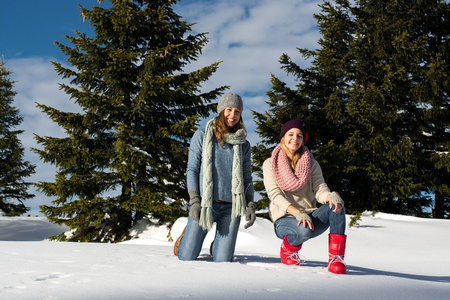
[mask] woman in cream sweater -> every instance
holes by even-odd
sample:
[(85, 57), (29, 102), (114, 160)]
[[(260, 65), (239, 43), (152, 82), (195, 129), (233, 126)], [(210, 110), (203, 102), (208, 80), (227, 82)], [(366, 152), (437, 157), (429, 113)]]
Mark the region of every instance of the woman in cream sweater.
[[(270, 201), (269, 210), (270, 216), (273, 222), (276, 235), (283, 240), (280, 251), (280, 256), (282, 263), (290, 265), (300, 265), (301, 262), (298, 253), (303, 243), (310, 239), (318, 236), (330, 228), (329, 241), (329, 257), (328, 270), (333, 273), (344, 274), (346, 270), (344, 259), (346, 239), (345, 230), (346, 222), (344, 204), (338, 193), (330, 191), (324, 180), (321, 168), (308, 149), (304, 145), (307, 139), (307, 133), (304, 125), (301, 120), (296, 119), (288, 122), (282, 126), (280, 134), (280, 143), (274, 150), (271, 157), (266, 160), (263, 165), (264, 183)], [(317, 203), (323, 204), (317, 208)]]

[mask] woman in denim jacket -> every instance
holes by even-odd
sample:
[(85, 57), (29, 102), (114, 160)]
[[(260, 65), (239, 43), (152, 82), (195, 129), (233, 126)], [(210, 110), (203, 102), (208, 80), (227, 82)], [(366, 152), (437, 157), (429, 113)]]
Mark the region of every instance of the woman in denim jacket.
[(216, 235), (210, 250), (215, 262), (230, 262), (233, 258), (238, 230), (241, 216), (245, 216), (248, 222), (245, 226), (246, 229), (255, 222), (255, 205), (252, 198), (254, 193), (251, 172), (251, 148), (249, 143), (246, 139), (247, 134), (242, 120), (243, 102), (239, 95), (232, 93), (227, 93), (220, 98), (217, 109), (219, 115), (207, 123), (206, 128), (197, 130), (193, 135), (190, 146), (186, 176), (187, 176), (187, 187), (190, 198), (189, 204), (190, 208), (187, 226), (175, 244), (174, 252), (180, 260), (194, 260), (199, 256), (204, 239), (215, 221), (216, 224)]

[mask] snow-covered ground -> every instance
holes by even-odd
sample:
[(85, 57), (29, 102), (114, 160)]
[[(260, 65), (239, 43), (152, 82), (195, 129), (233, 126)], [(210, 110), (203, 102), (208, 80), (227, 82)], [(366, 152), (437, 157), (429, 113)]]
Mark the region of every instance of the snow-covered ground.
[[(169, 231), (164, 227), (156, 227), (142, 221), (133, 231), (137, 238), (127, 242), (114, 244), (55, 242), (44, 240), (49, 236), (62, 232), (66, 229), (49, 223), (43, 217), (0, 217), (0, 299), (223, 299), (365, 299), (450, 299), (450, 220), (434, 220), (379, 213), (374, 216), (365, 212), (359, 226), (347, 229), (348, 234), (346, 257), (348, 273), (344, 275), (327, 273), (327, 234), (306, 242), (300, 253), (306, 261), (302, 266), (285, 266), (279, 262), (279, 247), (281, 241), (275, 236), (271, 221), (258, 218), (254, 226), (246, 230), (241, 226), (236, 248), (235, 258), (232, 263), (214, 263), (207, 252), (213, 237), (211, 231), (205, 241), (203, 252), (197, 261), (181, 262), (173, 254), (173, 241), (168, 240)], [(173, 239), (177, 239), (187, 219), (180, 219), (174, 225), (172, 232)]]

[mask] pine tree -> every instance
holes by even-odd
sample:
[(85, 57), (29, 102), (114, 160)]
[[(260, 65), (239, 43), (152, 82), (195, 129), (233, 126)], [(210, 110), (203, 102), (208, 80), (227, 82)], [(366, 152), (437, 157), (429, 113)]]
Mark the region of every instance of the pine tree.
[[(420, 136), (416, 138), (418, 147), (417, 155), (418, 159), (417, 167), (418, 181), (423, 183), (424, 191), (435, 196), (432, 211), (433, 218), (450, 218), (450, 158), (448, 152), (450, 148), (450, 102), (449, 98), (450, 82), (448, 74), (450, 73), (450, 28), (449, 24), (450, 16), (450, 7), (449, 3), (424, 1), (418, 6), (419, 12), (418, 17), (419, 31), (425, 40), (427, 47), (422, 49), (421, 56), (422, 63), (417, 70), (417, 83), (414, 93), (422, 102), (424, 110), (424, 117), (423, 130)], [(435, 7), (430, 11), (429, 6)]]
[(23, 122), (23, 117), (19, 114), (19, 110), (13, 106), (14, 97), (17, 93), (13, 91), (14, 84), (9, 78), (12, 72), (6, 69), (3, 57), (0, 62), (0, 210), (9, 216), (17, 216), (26, 212), (30, 209), (24, 205), (24, 201), (35, 196), (27, 191), (31, 183), (25, 181), (25, 179), (35, 172), (35, 166), (29, 162), (24, 160), (24, 148), (18, 136), (24, 131), (15, 129)]
[[(421, 173), (426, 173), (439, 166), (431, 160), (440, 151), (441, 175), (448, 174), (448, 155), (441, 150), (448, 147), (448, 110), (448, 55), (449, 51), (448, 32), (440, 27), (448, 28), (448, 4), (442, 1), (355, 1), (338, 0), (333, 3), (326, 1), (321, 5), (322, 11), (316, 16), (322, 36), (317, 50), (298, 49), (304, 57), (312, 60), (310, 68), (302, 69), (286, 55), (281, 56), (280, 62), (287, 73), (294, 75), (299, 82), (295, 89), (290, 89), (276, 79), (272, 78), (272, 88), (269, 92), (271, 110), (266, 114), (256, 114), (259, 134), (270, 134), (263, 125), (269, 118), (280, 127), (286, 119), (300, 117), (305, 120), (310, 133), (308, 145), (321, 165), (327, 182), (332, 189), (339, 190), (345, 199), (347, 211), (351, 213), (359, 213), (365, 210), (376, 210), (419, 215), (427, 215), (422, 211), (431, 204), (424, 193), (430, 189), (432, 180), (425, 181)], [(426, 139), (423, 133), (439, 123), (439, 132), (432, 131), (433, 139), (441, 141), (427, 149), (423, 145)], [(439, 70), (439, 79), (434, 77), (433, 70)], [(440, 43), (433, 43), (436, 36), (440, 37)], [(420, 162), (425, 169), (417, 168)], [(262, 144), (253, 149), (263, 148)], [(448, 191), (446, 186), (440, 190)]]
[(61, 240), (108, 242), (119, 242), (129, 237), (129, 230), (134, 223), (145, 217), (161, 224), (168, 224), (186, 212), (181, 209), (188, 198), (185, 181), (185, 171), (189, 141), (201, 117), (209, 115), (214, 105), (210, 103), (228, 87), (220, 87), (208, 92), (200, 92), (202, 82), (207, 80), (218, 68), (218, 62), (187, 74), (182, 70), (185, 66), (196, 59), (207, 42), (205, 34), (190, 34), (191, 26), (173, 11), (172, 7), (177, 1), (159, 0), (147, 1), (111, 0), (110, 8), (95, 6), (90, 10), (80, 6), (83, 19), (89, 21), (95, 32), (95, 37), (89, 37), (84, 33), (75, 30), (75, 36), (66, 36), (73, 47), (57, 43), (72, 68), (67, 68), (58, 62), (53, 63), (58, 74), (64, 78), (71, 78), (70, 84), (62, 84), (61, 88), (82, 108), (82, 113), (64, 112), (42, 104), (38, 105), (53, 121), (64, 128), (67, 136), (63, 138), (49, 137), (37, 137), (38, 143), (44, 146), (44, 150), (34, 149), (44, 161), (55, 165), (58, 169), (54, 182), (40, 182), (39, 187), (46, 195), (56, 198), (51, 206), (42, 206), (41, 210), (51, 222), (65, 225), (72, 229), (70, 237), (63, 234), (54, 237)]

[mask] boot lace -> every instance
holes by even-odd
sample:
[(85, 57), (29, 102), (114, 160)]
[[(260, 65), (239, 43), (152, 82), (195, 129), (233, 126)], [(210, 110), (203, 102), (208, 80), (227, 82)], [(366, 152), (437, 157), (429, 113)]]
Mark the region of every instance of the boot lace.
[(305, 261), (302, 256), (297, 253), (299, 252), (292, 252), (289, 257), (291, 259), (295, 261), (300, 265), (305, 262)]
[(339, 255), (335, 255), (330, 261), (328, 265), (328, 270), (332, 264), (336, 262), (340, 262), (341, 263), (345, 266), (346, 266), (346, 262), (345, 264), (343, 257)]
[(286, 249), (283, 244), (284, 255), (285, 254), (286, 254), (288, 258), (294, 261), (296, 261), (299, 265), (306, 262), (304, 261), (306, 261), (303, 256), (299, 255), (298, 252), (292, 252)]

